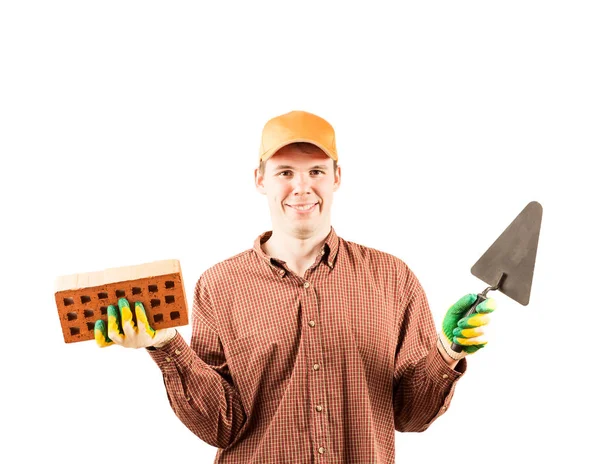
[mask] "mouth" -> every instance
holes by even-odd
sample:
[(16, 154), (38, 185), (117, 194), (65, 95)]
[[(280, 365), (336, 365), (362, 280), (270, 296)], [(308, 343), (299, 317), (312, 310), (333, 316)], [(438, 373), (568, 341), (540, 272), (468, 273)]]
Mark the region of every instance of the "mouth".
[(285, 206), (299, 213), (304, 214), (310, 213), (314, 211), (319, 203), (307, 203), (305, 204), (301, 204), (295, 205), (285, 204)]

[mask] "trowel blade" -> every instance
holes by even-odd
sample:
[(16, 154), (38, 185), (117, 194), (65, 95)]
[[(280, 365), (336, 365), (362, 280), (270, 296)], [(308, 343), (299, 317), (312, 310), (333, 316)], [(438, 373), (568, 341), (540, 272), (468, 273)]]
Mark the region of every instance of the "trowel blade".
[(519, 303), (526, 306), (529, 302), (541, 226), (542, 212), (542, 207), (540, 203), (532, 201), (520, 213), (474, 265), (471, 269), (471, 273), (491, 286), (495, 286), (504, 272), (500, 286), (498, 290)]

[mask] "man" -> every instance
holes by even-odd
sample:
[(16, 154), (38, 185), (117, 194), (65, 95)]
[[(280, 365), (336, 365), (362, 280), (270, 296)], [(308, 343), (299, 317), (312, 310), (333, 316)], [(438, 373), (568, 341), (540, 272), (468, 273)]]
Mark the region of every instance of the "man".
[[(128, 301), (121, 299), (118, 308), (110, 307), (108, 330), (101, 320), (96, 325), (96, 339), (102, 347), (115, 342), (124, 346), (146, 347), (162, 371), (171, 406), (178, 417), (193, 433), (218, 449), (215, 463), (394, 463), (394, 431), (422, 431), (447, 410), (457, 381), (466, 370), (465, 355), (486, 345), (484, 329), (495, 303), (491, 298), (479, 304), (475, 316), (460, 320), (477, 297), (467, 294), (448, 310), (438, 337), (424, 291), (407, 265), (392, 255), (339, 238), (329, 222), (334, 192), (340, 187), (341, 177), (333, 127), (319, 116), (297, 110), (269, 120), (263, 130), (259, 166), (255, 171), (256, 189), (266, 196), (274, 229), (257, 237), (253, 247), (208, 269), (200, 276), (194, 291), (191, 346), (173, 329), (154, 331), (148, 326), (141, 304), (134, 305), (139, 328), (133, 323)], [(458, 342), (466, 350), (452, 351), (452, 342)]]

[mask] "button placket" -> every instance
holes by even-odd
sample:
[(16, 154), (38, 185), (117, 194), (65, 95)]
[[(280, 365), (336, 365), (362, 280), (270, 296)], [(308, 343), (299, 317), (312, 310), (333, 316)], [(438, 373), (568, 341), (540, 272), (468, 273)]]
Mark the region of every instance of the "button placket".
[[(321, 335), (319, 330), (312, 330), (307, 333), (306, 353), (307, 355), (307, 366), (312, 372), (309, 378), (309, 387), (312, 406), (310, 416), (314, 428), (313, 431), (314, 443), (320, 448), (316, 448), (320, 456), (326, 452), (327, 439), (328, 433), (326, 416), (324, 415), (322, 403), (325, 386), (324, 369), (322, 362), (322, 344), (320, 339)], [(300, 293), (301, 303), (306, 315), (309, 319), (307, 323), (310, 328), (316, 327), (316, 317), (318, 314), (318, 302), (314, 285), (310, 281), (305, 281), (300, 284), (302, 290)]]

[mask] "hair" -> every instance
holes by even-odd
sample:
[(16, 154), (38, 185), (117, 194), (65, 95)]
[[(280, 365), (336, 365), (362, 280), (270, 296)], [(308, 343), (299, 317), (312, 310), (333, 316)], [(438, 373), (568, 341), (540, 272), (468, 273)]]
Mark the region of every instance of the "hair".
[[(288, 145), (297, 148), (305, 153), (313, 153), (317, 151), (320, 151), (324, 153), (320, 148), (313, 144), (308, 142), (295, 142)], [(259, 164), (259, 173), (264, 176), (265, 169), (265, 165), (266, 161), (261, 160)], [(335, 174), (337, 167), (337, 161), (333, 159), (333, 170)]]

